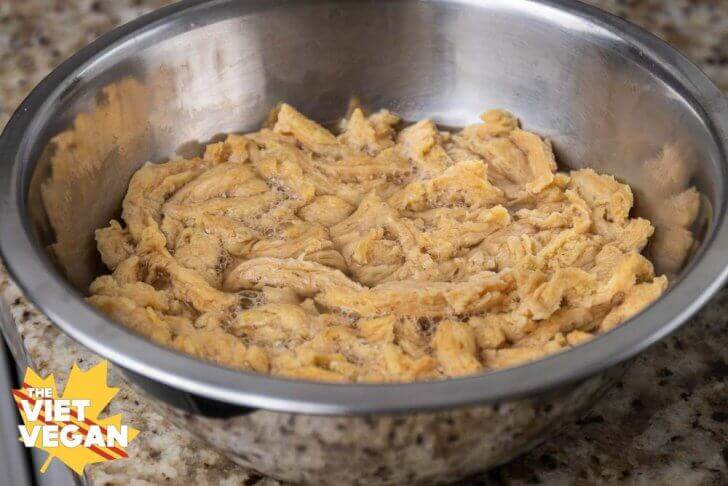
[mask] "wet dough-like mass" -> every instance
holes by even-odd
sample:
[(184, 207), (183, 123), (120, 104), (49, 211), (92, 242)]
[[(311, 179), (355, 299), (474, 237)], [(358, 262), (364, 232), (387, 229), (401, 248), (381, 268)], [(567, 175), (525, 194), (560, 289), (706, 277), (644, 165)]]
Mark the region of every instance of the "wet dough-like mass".
[(483, 122), (454, 133), (442, 132), (427, 119), (399, 130), (400, 118), (384, 110), (368, 116), (356, 108), (337, 136), (284, 104), (268, 128), (208, 145), (202, 158), (177, 159), (161, 164), (146, 164), (134, 174), (123, 204), (122, 223), (115, 221), (95, 233), (100, 255), (112, 274), (99, 277), (91, 284), (89, 302), (105, 313), (151, 339), (197, 357), (233, 367), (305, 379), (346, 382), (394, 382), (457, 376), (514, 365), (580, 344), (616, 326), (656, 300), (667, 287), (667, 278), (655, 276), (652, 264), (641, 253), (654, 229), (648, 220), (629, 217), (634, 200), (629, 186), (589, 169), (558, 173), (550, 142), (520, 128), (517, 119), (501, 109), (484, 113)]

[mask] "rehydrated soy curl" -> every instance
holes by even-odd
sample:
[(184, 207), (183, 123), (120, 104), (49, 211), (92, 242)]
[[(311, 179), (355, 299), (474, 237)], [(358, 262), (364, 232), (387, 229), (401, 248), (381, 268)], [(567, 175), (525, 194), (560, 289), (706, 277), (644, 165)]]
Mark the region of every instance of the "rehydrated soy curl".
[(269, 128), (208, 145), (203, 157), (145, 165), (133, 176), (123, 206), (123, 224), (116, 221), (95, 233), (100, 254), (112, 273), (94, 280), (89, 301), (102, 311), (153, 340), (201, 358), (234, 367), (304, 379), (345, 382), (396, 382), (457, 376), (514, 365), (579, 344), (613, 328), (657, 299), (667, 286), (667, 278), (655, 276), (652, 264), (641, 253), (653, 231), (650, 221), (629, 217), (634, 198), (629, 186), (589, 169), (558, 173), (550, 142), (520, 128), (517, 119), (503, 110), (487, 111), (480, 122), (456, 133), (442, 132), (428, 119), (399, 130), (400, 118), (385, 110), (367, 116), (356, 108), (338, 137), (284, 103)]

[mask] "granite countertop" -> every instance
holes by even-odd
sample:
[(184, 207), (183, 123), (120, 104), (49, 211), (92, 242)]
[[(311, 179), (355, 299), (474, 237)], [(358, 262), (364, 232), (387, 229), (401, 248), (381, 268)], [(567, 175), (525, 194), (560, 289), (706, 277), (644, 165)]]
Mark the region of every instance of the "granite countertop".
[[(587, 416), (568, 425), (558, 436), (515, 461), (465, 483), (470, 484), (565, 484), (621, 481), (638, 483), (728, 484), (728, 289), (723, 289), (703, 311), (681, 330), (641, 355), (623, 378)], [(0, 127), (6, 123), (11, 113), (29, 90), (59, 62), (106, 30), (169, 2), (161, 0), (7, 0), (0, 2)], [(122, 389), (110, 407), (109, 414), (122, 412), (130, 424), (144, 432), (129, 447), (130, 458), (87, 467), (87, 479), (93, 484), (278, 484), (242, 469), (149, 409), (147, 399), (126, 387), (113, 368), (109, 380)], [(700, 65), (722, 89), (728, 91), (728, 3), (723, 0), (593, 0), (588, 2), (635, 22), (671, 42)], [(19, 293), (0, 266), (0, 293), (15, 319), (27, 355), (41, 374), (53, 373), (62, 387), (73, 362), (85, 367), (101, 359), (60, 332)]]

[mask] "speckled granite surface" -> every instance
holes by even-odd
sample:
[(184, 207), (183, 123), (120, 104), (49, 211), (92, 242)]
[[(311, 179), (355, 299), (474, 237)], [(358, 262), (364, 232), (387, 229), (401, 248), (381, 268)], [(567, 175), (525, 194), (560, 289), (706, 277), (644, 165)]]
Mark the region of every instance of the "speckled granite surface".
[[(607, 395), (586, 417), (569, 425), (560, 435), (515, 461), (467, 482), (471, 484), (590, 484), (596, 482), (658, 484), (728, 484), (728, 289), (724, 289), (692, 322), (639, 357), (620, 384)], [(161, 0), (0, 0), (0, 126), (4, 125), (12, 111), (33, 86), (65, 57), (113, 26), (169, 2)], [(123, 385), (114, 371), (110, 380), (123, 389), (111, 405), (110, 413), (123, 412), (143, 434), (130, 446), (130, 458), (89, 467), (86, 474), (92, 484), (276, 484), (242, 469), (150, 410), (145, 399)], [(594, 0), (590, 2), (639, 24), (671, 42), (699, 64), (720, 87), (728, 91), (728, 0)], [(14, 317), (29, 356), (41, 373), (53, 372), (62, 384), (73, 361), (85, 366), (100, 359), (59, 332), (21, 296), (0, 268), (0, 294)]]

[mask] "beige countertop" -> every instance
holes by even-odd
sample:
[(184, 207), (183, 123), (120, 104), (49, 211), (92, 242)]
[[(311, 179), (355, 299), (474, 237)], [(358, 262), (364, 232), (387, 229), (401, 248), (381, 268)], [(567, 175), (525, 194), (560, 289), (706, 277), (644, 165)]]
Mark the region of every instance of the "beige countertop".
[[(665, 484), (727, 484), (728, 476), (728, 289), (724, 289), (701, 313), (675, 335), (657, 344), (639, 357), (621, 382), (585, 417), (567, 426), (557, 437), (516, 460), (465, 484), (580, 484), (623, 481), (630, 483)], [(13, 110), (33, 86), (64, 58), (112, 27), (169, 2), (161, 0), (0, 0), (0, 126), (4, 126)], [(110, 380), (122, 389), (110, 407), (109, 414), (123, 412), (130, 424), (144, 432), (129, 447), (130, 458), (87, 467), (87, 478), (94, 484), (277, 484), (240, 468), (150, 409), (147, 399), (127, 387), (113, 368)], [(699, 64), (721, 88), (728, 91), (728, 0), (593, 0), (589, 2), (631, 20), (672, 43)], [(27, 301), (0, 270), (0, 292), (17, 325), (25, 352), (40, 373), (54, 373), (61, 387), (74, 361), (84, 367), (98, 361), (99, 357), (61, 333)]]

